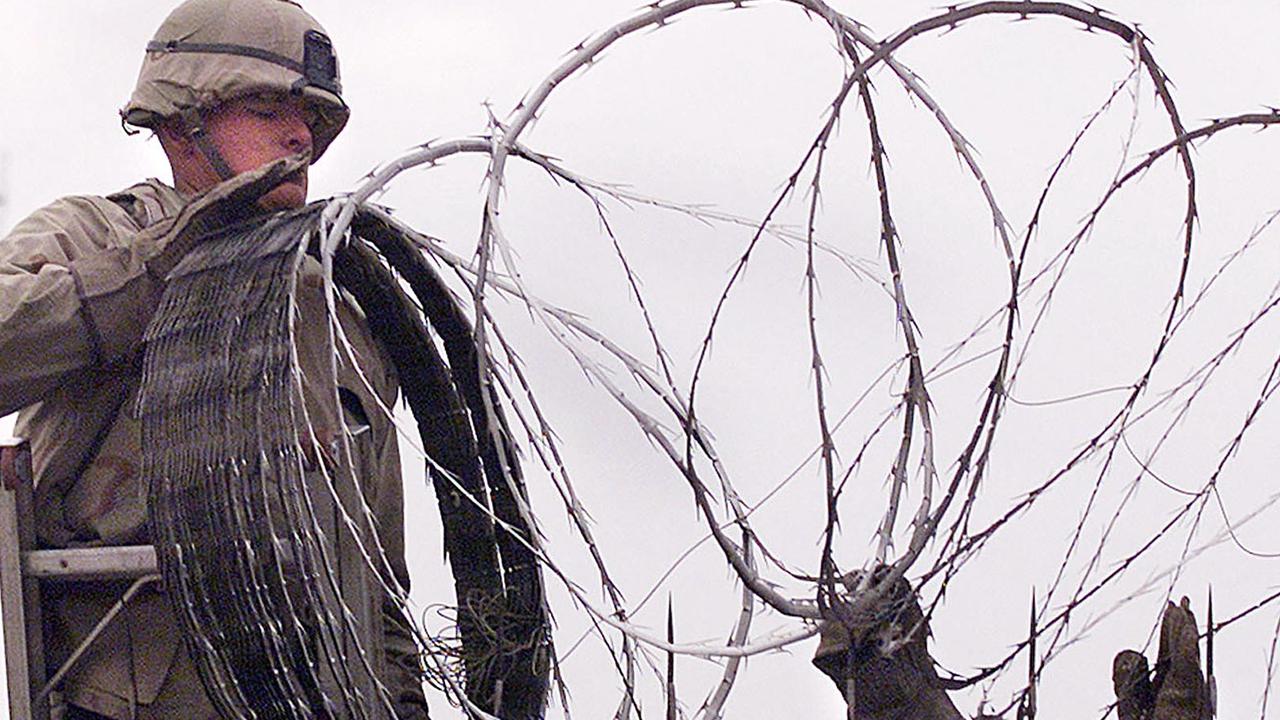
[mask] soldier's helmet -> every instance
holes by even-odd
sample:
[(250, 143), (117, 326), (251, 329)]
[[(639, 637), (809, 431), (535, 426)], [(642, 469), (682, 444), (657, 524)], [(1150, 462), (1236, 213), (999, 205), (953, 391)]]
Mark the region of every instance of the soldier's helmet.
[(238, 97), (260, 93), (284, 93), (302, 96), (310, 111), (314, 159), (318, 159), (346, 124), (350, 112), (342, 97), (337, 59), (328, 36), (318, 22), (293, 0), (187, 0), (168, 16), (149, 43), (133, 95), (120, 114), (129, 125), (153, 129), (171, 117), (196, 118), (199, 112)]

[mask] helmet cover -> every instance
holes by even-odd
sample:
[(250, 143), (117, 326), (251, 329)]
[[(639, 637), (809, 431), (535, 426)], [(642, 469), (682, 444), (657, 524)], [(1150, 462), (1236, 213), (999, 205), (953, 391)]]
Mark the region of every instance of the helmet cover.
[(187, 0), (166, 18), (149, 44), (133, 95), (120, 113), (127, 124), (154, 129), (168, 119), (195, 110), (205, 110), (238, 97), (261, 92), (300, 95), (312, 113), (313, 159), (318, 159), (346, 124), (350, 110), (342, 99), (337, 59), (329, 39), (322, 26), (293, 0)]

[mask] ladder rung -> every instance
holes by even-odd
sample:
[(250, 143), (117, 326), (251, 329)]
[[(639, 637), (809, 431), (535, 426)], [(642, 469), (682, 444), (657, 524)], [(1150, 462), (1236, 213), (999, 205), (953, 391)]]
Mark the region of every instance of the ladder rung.
[(67, 581), (120, 579), (136, 578), (157, 573), (157, 563), (155, 549), (150, 545), (40, 550), (29, 551), (22, 554), (23, 575), (37, 578)]

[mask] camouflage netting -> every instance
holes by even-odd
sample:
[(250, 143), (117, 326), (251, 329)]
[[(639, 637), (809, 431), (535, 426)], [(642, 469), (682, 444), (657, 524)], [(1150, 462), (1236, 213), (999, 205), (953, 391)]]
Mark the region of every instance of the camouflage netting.
[[(230, 718), (390, 718), (390, 696), (378, 681), (376, 646), (363, 633), (381, 600), (369, 599), (368, 586), (381, 584), (404, 612), (405, 599), (389, 573), (349, 460), (340, 454), (317, 463), (296, 361), (295, 308), (304, 254), (320, 233), (324, 203), (225, 230), (200, 244), (175, 270), (148, 331), (144, 381), (139, 399), (153, 535), (165, 581), (208, 691), (221, 713)], [(476, 342), (467, 315), (411, 241), (412, 234), (379, 210), (363, 208), (333, 260), (335, 282), (364, 313), (370, 330), (396, 368), (402, 395), (415, 415), (441, 511), (446, 545), (456, 584), (466, 695), (480, 710), (507, 718), (539, 718), (544, 714), (550, 659), (549, 624), (537, 562), (527, 543), (533, 529), (518, 507), (524, 486), (497, 400), (479, 374)]]

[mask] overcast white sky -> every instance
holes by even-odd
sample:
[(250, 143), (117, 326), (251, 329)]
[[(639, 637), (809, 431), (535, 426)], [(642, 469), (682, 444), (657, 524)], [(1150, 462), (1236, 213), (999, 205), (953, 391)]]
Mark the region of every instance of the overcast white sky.
[[(699, 10), (662, 29), (630, 37), (557, 91), (525, 142), (593, 178), (628, 184), (641, 193), (759, 218), (799, 162), (838, 86), (843, 70), (825, 28), (777, 1), (733, 11)], [(311, 0), (304, 5), (329, 28), (340, 56), (352, 123), (312, 174), (315, 198), (348, 190), (370, 169), (423, 141), (484, 133), (488, 106), (500, 119), (580, 41), (635, 12), (635, 0), (348, 2)], [(129, 95), (144, 45), (173, 3), (150, 0), (0, 0), (0, 231), (60, 194), (109, 192), (167, 170), (155, 141), (122, 134), (115, 112)], [(1046, 177), (1076, 132), (1131, 68), (1128, 47), (1066, 21), (987, 18), (912, 41), (900, 53), (972, 144), (1015, 229), (1024, 229)], [(1177, 277), (1184, 196), (1179, 167), (1167, 160), (1116, 200), (1084, 244), (1033, 342), (1012, 396), (1032, 403), (1133, 383), (1150, 358)], [(768, 243), (729, 306), (699, 393), (699, 412), (747, 503), (758, 502), (809, 455), (816, 439), (804, 303), (804, 252)], [(882, 69), (875, 76), (907, 283), (929, 367), (1005, 301), (1007, 272), (980, 195), (937, 125)], [(516, 308), (507, 317), (563, 445), (607, 558), (633, 605), (703, 532), (686, 487), (617, 409)], [(952, 581), (934, 618), (935, 656), (962, 675), (999, 659), (1023, 637), (1031, 590), (1047, 594), (1102, 467), (1091, 461), (1016, 520)], [(1139, 23), (1169, 76), (1186, 125), (1280, 104), (1279, 5), (1260, 1), (1131, 0), (1106, 4), (1116, 17)], [(525, 167), (510, 174), (503, 221), (532, 291), (583, 314), (645, 361), (653, 356), (609, 244), (587, 202)], [(715, 299), (750, 233), (653, 210), (614, 207), (610, 223), (638, 273), (679, 377), (688, 378)], [(1068, 645), (1044, 671), (1040, 717), (1099, 717), (1110, 700), (1110, 656), (1146, 643), (1169, 583), (1120, 603), (1223, 529), (1223, 515), (1211, 504), (1191, 538), (1185, 523), (1072, 617)], [(1201, 221), (1188, 286), (1197, 290), (1280, 202), (1277, 133), (1235, 130), (1198, 149)], [(979, 528), (1057, 470), (1115, 412), (1125, 395), (1111, 392), (1068, 403), (1009, 406), (974, 523)], [(1074, 156), (1048, 206), (1027, 267), (1061, 249), (1122, 164), (1131, 126), (1130, 159), (1169, 140), (1169, 126), (1144, 78), (1135, 105), (1123, 92)], [(1151, 468), (1174, 487), (1199, 488), (1256, 400), (1280, 344), (1277, 329), (1263, 322), (1177, 426)], [(842, 413), (902, 350), (892, 307), (877, 286), (825, 264), (820, 321), (833, 412)], [(1144, 407), (1214, 354), (1269, 297), (1280, 275), (1280, 244), (1273, 230), (1223, 276), (1170, 351)], [(861, 108), (849, 107), (824, 178), (820, 236), (885, 273)], [(382, 199), (414, 226), (470, 253), (480, 218), (484, 162), (472, 157), (404, 175)], [(814, 641), (750, 661), (727, 708), (730, 717), (841, 717), (842, 705), (828, 681), (807, 665)], [(816, 573), (823, 510), (820, 475), (811, 463), (754, 517), (761, 537), (792, 569)], [(737, 588), (708, 543), (662, 587), (673, 596), (680, 641), (715, 640), (733, 626)], [(1273, 593), (1276, 563), (1224, 545), (1188, 563), (1175, 587), (1201, 608), (1210, 581), (1220, 620)], [(1276, 607), (1224, 630), (1217, 645), (1221, 717), (1258, 715)], [(870, 558), (897, 430), (873, 444), (844, 503), (837, 559), (849, 568)], [(1266, 407), (1220, 481), (1226, 513), (1236, 521), (1265, 502), (1277, 483), (1276, 419)], [(948, 471), (973, 423), (990, 369), (988, 357), (934, 385), (940, 468)], [(441, 562), (434, 500), (407, 458), (414, 592), (423, 604), (451, 599)], [(1096, 579), (1149, 538), (1186, 499), (1144, 475), (1111, 532)], [(614, 711), (620, 686), (597, 642), (589, 640), (563, 664), (578, 718), (606, 717)], [(1140, 470), (1122, 447), (1087, 516), (1085, 539), (1052, 603), (1062, 606)], [(585, 587), (596, 583), (551, 488), (534, 472), (533, 496), (554, 554)], [(881, 38), (935, 12), (931, 2), (834, 2)], [(849, 463), (903, 385), (881, 382), (838, 435), (842, 463)], [(714, 687), (716, 672), (699, 660), (681, 659), (678, 683), (690, 716)], [(588, 627), (585, 615), (556, 587), (552, 599), (562, 652)], [(962, 711), (973, 712), (983, 693), (1003, 707), (1025, 673), (1020, 659), (1014, 673), (957, 697)], [(1257, 551), (1280, 551), (1273, 509), (1239, 531), (1240, 539)], [(1136, 454), (1147, 455), (1175, 416), (1167, 407), (1129, 435)], [(767, 613), (757, 620), (759, 635), (797, 624)], [(647, 713), (661, 712), (660, 689), (648, 681), (642, 695)], [(665, 603), (653, 600), (638, 621), (659, 628)], [(775, 570), (769, 577), (796, 594), (806, 588)], [(795, 200), (783, 219), (802, 223), (806, 205)], [(1035, 318), (1023, 307), (1022, 333)], [(437, 696), (434, 714), (451, 717)]]

